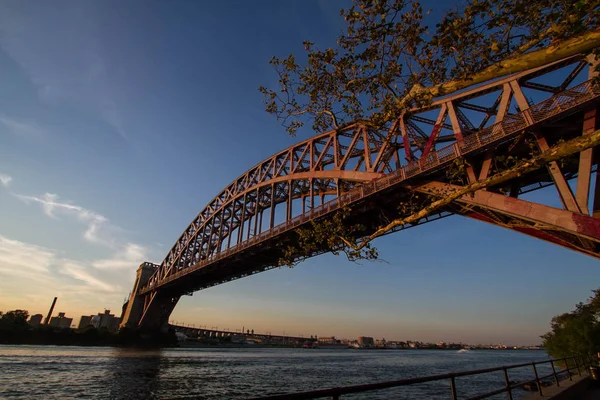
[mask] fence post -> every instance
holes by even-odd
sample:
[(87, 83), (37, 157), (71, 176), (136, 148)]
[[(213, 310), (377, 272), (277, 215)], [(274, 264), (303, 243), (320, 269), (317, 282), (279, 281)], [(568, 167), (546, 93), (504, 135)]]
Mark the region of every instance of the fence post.
[(532, 365), (538, 390), (539, 395), (541, 396), (543, 395), (542, 391), (541, 382), (540, 382), (535, 363), (532, 363)]
[(451, 396), (452, 400), (457, 400), (457, 395), (456, 391), (455, 378), (453, 375), (450, 379)]
[(578, 361), (577, 360), (577, 356), (575, 356), (574, 359), (575, 365), (577, 369), (579, 377), (580, 375), (581, 377), (581, 373)]
[(569, 380), (572, 381), (572, 376), (570, 370), (571, 369), (568, 363), (568, 358), (566, 358), (564, 359), (567, 370), (567, 373), (569, 377)]
[(557, 377), (556, 370), (554, 364), (554, 360), (551, 360), (551, 365), (553, 373), (553, 374), (555, 381), (557, 387), (560, 387), (559, 382), (558, 375)]
[(508, 400), (512, 400), (512, 391), (509, 379), (508, 372), (506, 367), (503, 367), (504, 376), (505, 380), (505, 384), (507, 389), (507, 396)]

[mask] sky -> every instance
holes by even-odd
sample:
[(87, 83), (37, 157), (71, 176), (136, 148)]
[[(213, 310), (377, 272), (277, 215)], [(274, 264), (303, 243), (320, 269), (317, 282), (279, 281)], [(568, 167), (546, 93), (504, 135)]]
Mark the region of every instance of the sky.
[[(0, 310), (24, 309), (45, 315), (54, 296), (58, 297), (55, 314), (60, 311), (75, 319), (110, 309), (117, 315), (133, 284), (136, 269), (143, 260), (160, 263), (174, 242), (199, 211), (230, 182), (253, 165), (310, 134), (290, 138), (274, 118), (265, 112), (258, 86), (274, 86), (277, 77), (267, 62), (273, 55), (302, 54), (302, 41), (308, 39), (323, 47), (331, 45), (345, 26), (338, 13), (347, 1), (239, 1), (203, 2), (115, 1), (91, 2), (69, 1), (40, 2), (7, 0), (0, 2)], [(363, 335), (389, 339), (478, 343), (538, 344), (553, 315), (568, 311), (600, 285), (600, 269), (595, 259), (529, 237), (461, 217), (452, 217), (377, 239), (382, 262), (351, 263), (341, 256), (322, 255), (292, 268), (280, 268), (184, 296), (171, 316), (173, 322), (235, 330), (243, 327), (273, 334), (312, 335), (352, 338)], [(556, 205), (552, 190), (532, 194), (529, 198)]]

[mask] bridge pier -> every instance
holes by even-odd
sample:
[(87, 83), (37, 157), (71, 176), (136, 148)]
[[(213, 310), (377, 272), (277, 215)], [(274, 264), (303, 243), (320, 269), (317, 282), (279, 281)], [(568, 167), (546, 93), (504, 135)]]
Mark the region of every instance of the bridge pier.
[(142, 316), (144, 312), (144, 296), (139, 294), (140, 289), (145, 286), (157, 267), (155, 264), (145, 262), (140, 265), (137, 271), (136, 279), (134, 283), (133, 289), (128, 300), (123, 309), (123, 313), (121, 317), (121, 322), (120, 327), (123, 328), (137, 329)]
[(177, 295), (173, 296), (161, 291), (157, 291), (141, 294), (141, 289), (146, 286), (149, 280), (159, 266), (145, 261), (138, 269), (135, 283), (129, 299), (123, 309), (120, 328), (124, 328), (137, 329), (149, 332), (156, 332), (165, 331), (168, 327), (168, 319), (180, 297)]

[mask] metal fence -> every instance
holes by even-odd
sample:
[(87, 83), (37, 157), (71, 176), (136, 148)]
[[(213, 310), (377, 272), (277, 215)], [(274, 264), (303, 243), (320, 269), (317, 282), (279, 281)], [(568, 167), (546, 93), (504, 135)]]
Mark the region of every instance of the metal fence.
[[(553, 386), (560, 387), (562, 380), (572, 380), (575, 374), (582, 376), (582, 372), (586, 373), (588, 368), (593, 364), (594, 356), (574, 356), (565, 358), (491, 368), (406, 379), (369, 384), (332, 388), (303, 392), (289, 393), (253, 398), (246, 400), (298, 400), (328, 398), (335, 400), (339, 399), (344, 395), (360, 393), (406, 386), (430, 382), (445, 381), (449, 382), (448, 398), (454, 400), (458, 399), (456, 379), (460, 377), (476, 376), (496, 372), (503, 372), (504, 378), (504, 387), (471, 397), (466, 400), (479, 400), (506, 393), (508, 399), (513, 400), (513, 390), (523, 388), (526, 384), (536, 387), (539, 394), (544, 396), (544, 387)], [(516, 368), (532, 367), (532, 379), (516, 382), (510, 381), (510, 371)], [(540, 375), (539, 366), (544, 366), (553, 372), (544, 375)]]

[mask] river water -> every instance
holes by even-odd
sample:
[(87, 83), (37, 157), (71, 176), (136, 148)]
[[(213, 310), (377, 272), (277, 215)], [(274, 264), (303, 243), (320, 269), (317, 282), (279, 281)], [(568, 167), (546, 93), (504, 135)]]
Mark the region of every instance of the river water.
[[(445, 350), (333, 350), (254, 348), (232, 349), (195, 349), (183, 348), (147, 351), (111, 348), (35, 346), (0, 346), (0, 398), (41, 399), (89, 398), (96, 399), (163, 399), (168, 398), (237, 399), (263, 395), (349, 385), (362, 384), (544, 360), (549, 358), (543, 351), (501, 351), (483, 350), (464, 352)], [(343, 397), (343, 399), (450, 399), (449, 381), (415, 385)], [(478, 394), (504, 386), (503, 374), (499, 372), (480, 376), (475, 379), (471, 377), (457, 378), (458, 398)], [(533, 378), (533, 373), (530, 367), (510, 372), (510, 379), (516, 381)], [(515, 392), (515, 399), (529, 394), (520, 390)], [(540, 374), (547, 374), (548, 370), (541, 368)], [(505, 394), (497, 398), (506, 398)]]

